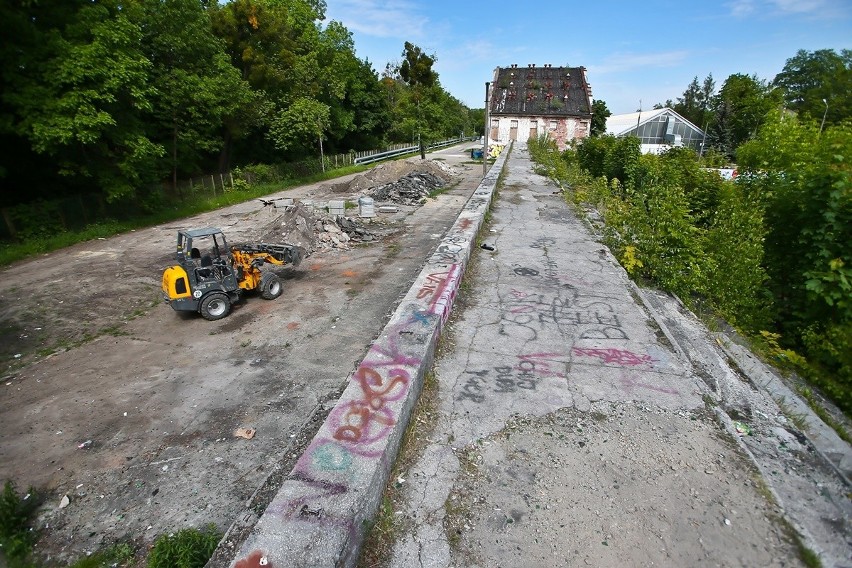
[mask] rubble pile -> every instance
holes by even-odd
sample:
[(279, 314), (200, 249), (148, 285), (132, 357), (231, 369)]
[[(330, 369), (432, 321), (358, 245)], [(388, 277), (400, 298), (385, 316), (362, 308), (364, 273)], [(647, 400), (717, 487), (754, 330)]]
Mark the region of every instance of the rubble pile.
[(316, 245), (315, 250), (326, 251), (333, 249), (348, 250), (353, 243), (373, 241), (376, 237), (362, 225), (353, 219), (341, 216), (318, 218), (314, 224), (314, 230), (316, 237)]
[(365, 193), (378, 202), (392, 202), (405, 205), (415, 205), (422, 204), (432, 191), (445, 185), (445, 181), (436, 175), (429, 173), (414, 172), (404, 176), (397, 181), (379, 186), (369, 190)]
[(373, 188), (392, 183), (409, 174), (417, 172), (424, 173), (429, 173), (438, 177), (447, 182), (459, 173), (456, 170), (442, 161), (428, 160), (422, 160), (418, 158), (411, 158), (404, 160), (395, 160), (380, 164), (368, 171), (355, 177), (348, 182), (322, 186), (336, 193), (356, 193), (365, 194)]
[(266, 223), (265, 229), (258, 238), (259, 242), (276, 243), (288, 243), (303, 247), (308, 254), (318, 251), (326, 251), (334, 249), (347, 250), (355, 243), (375, 240), (376, 236), (365, 228), (363, 224), (354, 219), (317, 213), (297, 202), (293, 205), (273, 210), (285, 212)]

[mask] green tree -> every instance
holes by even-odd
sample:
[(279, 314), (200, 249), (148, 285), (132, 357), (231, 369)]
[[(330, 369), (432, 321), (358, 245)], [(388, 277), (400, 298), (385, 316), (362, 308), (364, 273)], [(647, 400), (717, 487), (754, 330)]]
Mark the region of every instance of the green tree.
[(713, 98), (712, 105), (715, 115), (708, 133), (710, 145), (732, 158), (736, 148), (756, 134), (769, 112), (781, 104), (781, 91), (773, 88), (753, 75), (733, 74), (726, 79), (718, 94)]
[(26, 4), (15, 15), (25, 31), (19, 33), (27, 43), (17, 46), (17, 54), (4, 50), (4, 79), (15, 86), (14, 90), (3, 90), (3, 101), (7, 111), (4, 129), (26, 140), (35, 153), (58, 165), (57, 173), (76, 185), (82, 183), (97, 187), (110, 201), (135, 196), (137, 187), (153, 180), (156, 161), (164, 150), (147, 136), (144, 114), (151, 109), (156, 93), (149, 80), (152, 68), (139, 45), (141, 33), (134, 4), (108, 0), (96, 3), (77, 2)]
[(811, 52), (804, 50), (799, 50), (794, 57), (787, 60), (783, 69), (774, 79), (773, 84), (783, 89), (785, 105), (803, 116), (820, 121), (825, 115), (827, 124), (837, 124), (852, 117), (852, 50), (844, 49), (838, 53), (833, 50), (823, 49)]
[(322, 137), (324, 132), (330, 124), (330, 110), (328, 106), (313, 99), (302, 97), (294, 101), (288, 109), (278, 115), (273, 121), (269, 135), (279, 150), (285, 151), (295, 147), (305, 147), (317, 141), (320, 152), (322, 152)]
[(710, 103), (715, 90), (715, 83), (711, 73), (704, 79), (703, 83), (698, 83), (698, 78), (696, 75), (684, 92), (682, 97), (677, 97), (677, 103), (672, 107), (676, 112), (700, 128), (704, 128), (711, 118)]
[(436, 72), (431, 69), (437, 57), (425, 54), (421, 48), (409, 42), (405, 42), (402, 54), (403, 59), (398, 71), (401, 78), (412, 90), (412, 96), (416, 109), (415, 123), (420, 148), (421, 158), (425, 160), (425, 153), (424, 126), (422, 122), (421, 103), (425, 93), (425, 89), (432, 87), (437, 82), (438, 76)]
[(152, 80), (158, 94), (155, 100), (153, 116), (158, 141), (168, 149), (169, 162), (167, 171), (171, 173), (172, 184), (176, 186), (178, 177), (199, 172), (212, 156), (216, 156), (224, 147), (223, 131), (230, 118), (237, 115), (248, 105), (255, 100), (248, 85), (226, 55), (223, 44), (213, 33), (210, 19), (197, 0), (152, 0), (144, 2), (145, 20), (143, 43), (154, 65)]
[(606, 133), (606, 122), (608, 117), (612, 114), (603, 100), (595, 99), (592, 104), (591, 136), (599, 136)]

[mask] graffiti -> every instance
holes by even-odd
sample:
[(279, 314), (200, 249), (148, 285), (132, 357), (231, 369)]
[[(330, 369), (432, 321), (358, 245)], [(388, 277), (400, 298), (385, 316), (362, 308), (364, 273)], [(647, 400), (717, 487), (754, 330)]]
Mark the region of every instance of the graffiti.
[(462, 266), (455, 263), (446, 274), (445, 278), (435, 290), (433, 294), (433, 298), (428, 309), (429, 313), (439, 316), (441, 326), (446, 321), (449, 316), (462, 276)]
[(324, 440), (315, 446), (310, 454), (312, 468), (327, 472), (348, 472), (353, 464), (353, 459), (351, 454), (347, 449), (337, 442), (330, 440)]
[(568, 378), (565, 373), (551, 369), (551, 364), (563, 364), (558, 361), (553, 360), (564, 356), (558, 353), (531, 353), (533, 354), (517, 355), (519, 361), (516, 367), (519, 371), (527, 373), (535, 374), (543, 378), (549, 378), (553, 377), (562, 378)]
[(523, 332), (530, 339), (535, 339), (539, 330), (549, 325), (557, 325), (563, 335), (572, 335), (590, 339), (629, 339), (622, 327), (622, 323), (611, 305), (594, 297), (582, 298), (577, 290), (563, 288), (558, 295), (549, 298), (543, 294), (532, 294), (515, 289), (511, 291), (512, 299), (503, 304), (505, 310), (501, 324), (501, 334), (510, 335), (510, 325), (524, 328)]
[(470, 218), (464, 218), (459, 220), (456, 228), (457, 232), (462, 232), (468, 230), (473, 224), (473, 220)]
[(539, 271), (535, 269), (524, 267), (517, 267), (512, 271), (516, 274), (520, 276), (539, 276)]
[(446, 278), (450, 275), (450, 271), (446, 272), (436, 273), (429, 274), (426, 279), (426, 283), (418, 290), (417, 299), (422, 299), (430, 297), (438, 291), (440, 286), (444, 285)]
[(464, 207), (463, 210), (468, 211), (475, 211), (488, 204), (488, 198), (479, 197), (473, 196)]
[(541, 380), (545, 378), (565, 378), (566, 374), (550, 368), (553, 361), (547, 361), (543, 358), (561, 357), (558, 353), (535, 353), (524, 355), (518, 355), (519, 363), (514, 366), (506, 365), (496, 366), (490, 369), (464, 372), (468, 377), (458, 394), (458, 399), (467, 400), (479, 404), (485, 401), (486, 393), (507, 394), (523, 391), (536, 391)]
[(386, 402), (398, 400), (405, 395), (410, 380), (407, 371), (400, 369), (391, 370), (390, 379), (386, 384), (378, 372), (362, 365), (358, 369), (353, 377), (361, 387), (363, 398), (338, 405), (329, 417), (330, 425), (338, 424), (332, 436), (337, 440), (350, 444), (369, 444), (386, 437), (390, 429), (396, 422), (393, 412), (385, 406)]
[(430, 264), (458, 264), (464, 257), (464, 246), (450, 243), (451, 244), (446, 244), (442, 243), (431, 256), (428, 262)]
[(259, 568), (263, 567), (268, 568), (274, 568), (273, 564), (268, 559), (267, 555), (263, 552), (255, 550), (250, 553), (247, 557), (236, 562), (235, 568)]
[(653, 366), (654, 361), (650, 355), (639, 355), (627, 350), (612, 348), (603, 349), (599, 348), (588, 348), (574, 347), (573, 352), (578, 355), (600, 359), (604, 363), (613, 363), (623, 366), (639, 366), (644, 365)]

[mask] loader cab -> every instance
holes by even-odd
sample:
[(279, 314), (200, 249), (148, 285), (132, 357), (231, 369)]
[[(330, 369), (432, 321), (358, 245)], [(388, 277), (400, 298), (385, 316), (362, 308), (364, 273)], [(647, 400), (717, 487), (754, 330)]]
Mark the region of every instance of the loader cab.
[(176, 253), (177, 265), (167, 268), (163, 276), (163, 291), (167, 302), (177, 311), (198, 311), (207, 319), (218, 319), (225, 316), (230, 310), (230, 304), (239, 300), (240, 292), (233, 256), (222, 231), (217, 228), (205, 228), (178, 231)]

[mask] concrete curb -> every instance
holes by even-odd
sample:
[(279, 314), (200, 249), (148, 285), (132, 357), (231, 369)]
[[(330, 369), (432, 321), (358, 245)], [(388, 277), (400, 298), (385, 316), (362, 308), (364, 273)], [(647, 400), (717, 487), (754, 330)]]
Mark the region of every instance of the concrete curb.
[(348, 379), (348, 386), (229, 566), (236, 568), (352, 566), (356, 564), (367, 526), (377, 510), (411, 414), (420, 394), (425, 374), (431, 366), (438, 339), (450, 312), (479, 230), (490, 205), (497, 181), (509, 152), (508, 148), (500, 155), (467, 203), (455, 223), (428, 260), (378, 338), (374, 341), (363, 360)]

